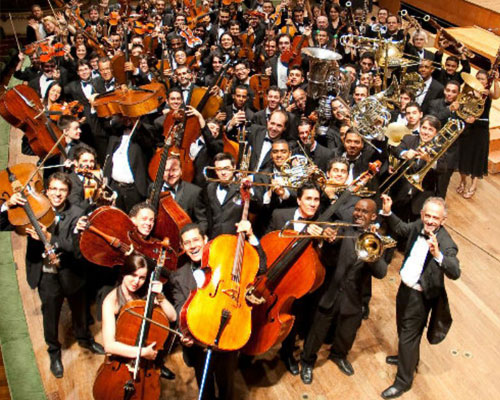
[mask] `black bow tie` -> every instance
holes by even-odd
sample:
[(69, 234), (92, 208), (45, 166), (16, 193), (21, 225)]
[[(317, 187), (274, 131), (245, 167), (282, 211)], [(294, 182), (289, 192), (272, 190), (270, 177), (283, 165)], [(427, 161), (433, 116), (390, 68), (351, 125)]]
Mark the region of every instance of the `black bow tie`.
[(272, 143), (272, 141), (269, 137), (265, 137), (264, 140), (264, 142), (267, 142)]
[(430, 238), (428, 234), (424, 232), (419, 232), (418, 237), (422, 237), (426, 239), (427, 241)]
[(81, 80), (83, 87), (88, 87), (86, 86), (91, 85), (91, 82), (89, 81), (82, 81)]
[(113, 86), (115, 83), (114, 79), (111, 80), (107, 82), (105, 82), (106, 89), (107, 88)]
[(223, 190), (227, 191), (229, 188), (229, 184), (227, 183), (219, 183), (218, 187), (220, 189), (218, 190)]

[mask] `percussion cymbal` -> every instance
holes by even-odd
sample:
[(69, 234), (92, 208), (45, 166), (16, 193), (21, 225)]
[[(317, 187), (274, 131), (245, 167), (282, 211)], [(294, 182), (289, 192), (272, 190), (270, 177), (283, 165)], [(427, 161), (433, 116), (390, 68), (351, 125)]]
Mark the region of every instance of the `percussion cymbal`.
[(474, 90), (481, 92), (485, 90), (484, 86), (482, 84), (477, 78), (472, 75), (468, 73), (463, 72), (462, 71), (461, 76), (465, 84), (472, 88)]
[(333, 61), (342, 59), (342, 56), (340, 54), (333, 51), (332, 50), (315, 48), (310, 47), (306, 47), (301, 50), (302, 54), (305, 54), (313, 58), (324, 60), (329, 60)]
[(395, 147), (399, 145), (404, 136), (411, 134), (410, 130), (402, 123), (390, 123), (387, 127), (384, 134), (388, 139), (388, 144)]

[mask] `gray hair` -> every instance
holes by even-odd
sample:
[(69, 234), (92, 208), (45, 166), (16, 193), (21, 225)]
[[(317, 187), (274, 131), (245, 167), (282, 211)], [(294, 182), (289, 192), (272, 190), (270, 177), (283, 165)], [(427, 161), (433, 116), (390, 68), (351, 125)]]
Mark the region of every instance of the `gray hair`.
[(426, 199), (423, 205), (422, 210), (424, 210), (428, 204), (433, 203), (439, 205), (443, 208), (444, 213), (444, 217), (446, 217), (448, 212), (446, 204), (444, 199), (440, 197), (430, 197)]

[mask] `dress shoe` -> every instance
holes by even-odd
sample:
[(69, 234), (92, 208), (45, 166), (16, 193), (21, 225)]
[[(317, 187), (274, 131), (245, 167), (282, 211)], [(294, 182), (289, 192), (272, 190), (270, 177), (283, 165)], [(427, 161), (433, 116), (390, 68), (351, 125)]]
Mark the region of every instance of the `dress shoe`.
[(385, 399), (392, 399), (400, 397), (402, 394), (409, 390), (409, 388), (405, 389), (403, 389), (395, 385), (392, 385), (382, 392), (381, 396)]
[(93, 340), (87, 342), (79, 342), (79, 346), (83, 348), (87, 349), (92, 352), (92, 353), (101, 355), (105, 354), (105, 351), (102, 345), (98, 343)]
[(160, 377), (164, 379), (170, 380), (174, 380), (176, 376), (174, 372), (164, 365), (161, 368), (161, 372)]
[(348, 360), (344, 358), (339, 358), (330, 356), (329, 358), (335, 363), (342, 372), (348, 376), (352, 376), (354, 374), (354, 370), (352, 366)]
[(291, 356), (287, 357), (283, 357), (283, 362), (284, 362), (287, 369), (292, 375), (298, 375), (300, 371), (299, 370), (299, 365), (297, 361), (294, 356)]
[(370, 310), (368, 305), (364, 305), (366, 306), (362, 306), (362, 318), (363, 320), (367, 320), (369, 318)]
[(302, 380), (304, 384), (311, 384), (313, 379), (313, 367), (309, 365), (305, 364), (302, 364), (302, 367), (300, 373), (301, 380)]
[(398, 365), (398, 355), (393, 355), (391, 356), (387, 356), (386, 359), (386, 363), (389, 364), (394, 365)]
[(63, 377), (64, 368), (61, 360), (59, 357), (55, 357), (50, 359), (50, 369), (53, 375), (58, 379)]

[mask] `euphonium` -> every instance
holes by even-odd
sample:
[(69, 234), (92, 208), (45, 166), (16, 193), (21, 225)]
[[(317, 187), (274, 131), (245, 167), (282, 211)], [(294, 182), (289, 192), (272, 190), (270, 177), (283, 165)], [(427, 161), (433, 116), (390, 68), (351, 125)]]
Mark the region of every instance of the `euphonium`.
[(421, 145), (419, 149), (428, 154), (431, 159), (422, 167), (416, 171), (411, 171), (407, 170), (404, 174), (405, 178), (414, 186), (423, 192), (422, 183), (424, 178), (428, 172), (433, 166), (436, 161), (444, 154), (460, 135), (464, 129), (465, 125), (463, 121), (458, 119), (450, 119), (438, 133), (435, 137), (428, 142)]

